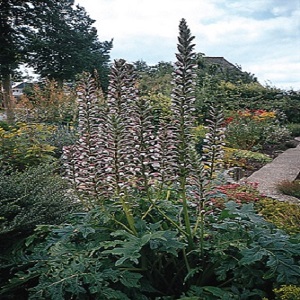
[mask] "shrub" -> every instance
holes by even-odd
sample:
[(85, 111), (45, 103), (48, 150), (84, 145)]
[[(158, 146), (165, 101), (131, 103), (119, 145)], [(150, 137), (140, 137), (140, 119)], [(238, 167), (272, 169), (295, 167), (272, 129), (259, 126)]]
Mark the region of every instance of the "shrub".
[(300, 219), (300, 207), (298, 204), (281, 201), (276, 200), (269, 198), (264, 198), (256, 203), (256, 207), (259, 213), (264, 216), (266, 220), (274, 224), (279, 228), (285, 231), (290, 234), (295, 234), (300, 233), (300, 227), (299, 229)]
[(37, 224), (57, 224), (63, 221), (66, 217), (77, 205), (70, 197), (67, 192), (67, 187), (66, 182), (62, 180), (59, 174), (55, 174), (58, 166), (41, 164), (40, 166), (29, 168), (23, 172), (15, 171), (8, 175), (4, 170), (0, 171), (0, 243), (4, 249), (8, 247), (18, 239), (22, 239), (32, 232)]
[(286, 181), (283, 181), (278, 184), (277, 185), (277, 189), (284, 194), (295, 197), (300, 199), (300, 180), (290, 181), (284, 180)]
[(243, 167), (241, 168), (252, 170), (254, 165), (254, 167), (260, 166), (260, 167), (272, 161), (272, 158), (265, 154), (257, 152), (253, 152), (248, 150), (234, 149), (235, 148), (224, 147), (224, 164), (226, 168), (237, 167)]
[(292, 137), (300, 137), (300, 124), (298, 123), (289, 123), (291, 124), (287, 124), (287, 128), (288, 128), (290, 132)]
[(242, 149), (245, 150), (256, 150), (261, 148), (264, 144), (269, 143), (273, 144), (278, 142), (284, 139), (289, 136), (289, 131), (284, 127), (280, 125), (278, 120), (277, 120), (275, 112), (269, 112), (262, 110), (246, 110), (244, 111), (240, 111), (236, 114), (227, 118), (226, 127), (226, 140), (229, 147)]
[(8, 131), (10, 127), (10, 126), (7, 122), (3, 121), (0, 121), (0, 128), (2, 128), (4, 130)]
[(74, 144), (78, 138), (78, 134), (77, 127), (72, 126), (60, 125), (58, 126), (57, 126), (50, 132), (48, 138), (47, 136), (46, 142), (50, 145), (54, 147), (54, 154), (53, 152), (54, 157), (59, 158), (60, 158), (63, 152), (63, 147), (65, 146)]
[(22, 170), (29, 166), (35, 166), (43, 162), (49, 162), (54, 161), (54, 151), (55, 147), (49, 144), (47, 140), (55, 129), (56, 127), (42, 124), (32, 124), (18, 123), (14, 126), (10, 126), (8, 131), (0, 128), (0, 160), (1, 158), (0, 167), (10, 166), (18, 170)]
[(35, 84), (29, 96), (23, 95), (17, 106), (16, 115), (16, 120), (24, 122), (38, 122), (60, 124), (67, 124), (76, 122), (77, 118), (77, 101), (76, 103), (77, 96), (75, 90), (66, 85), (62, 88), (58, 86), (58, 83), (53, 80), (48, 80), (41, 86)]

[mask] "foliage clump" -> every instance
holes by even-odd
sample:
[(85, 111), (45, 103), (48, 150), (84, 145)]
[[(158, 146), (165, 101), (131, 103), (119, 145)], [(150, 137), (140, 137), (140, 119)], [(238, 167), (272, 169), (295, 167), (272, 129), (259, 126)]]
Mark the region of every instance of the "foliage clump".
[(36, 166), (41, 163), (54, 162), (54, 153), (55, 147), (50, 144), (48, 140), (56, 129), (53, 125), (22, 123), (18, 123), (13, 126), (9, 126), (8, 130), (0, 129), (0, 165), (2, 168), (10, 166), (18, 170), (23, 170), (27, 167), (32, 166)]
[(53, 165), (41, 164), (39, 166), (31, 167), (24, 171), (13, 171), (9, 174), (3, 170), (0, 171), (0, 237), (1, 245), (9, 246), (11, 241), (14, 241), (19, 238), (21, 239), (32, 233), (36, 225), (41, 224), (58, 224), (65, 220), (67, 215), (75, 209), (77, 205), (68, 192), (68, 187), (57, 172), (57, 166)]
[(288, 137), (290, 133), (287, 128), (281, 125), (275, 112), (274, 111), (256, 110), (242, 110), (229, 117), (225, 120), (226, 128), (226, 142), (229, 147), (247, 150), (255, 150), (262, 149), (264, 145), (268, 143), (275, 144), (280, 142)]
[(279, 288), (275, 289), (274, 289), (276, 300), (295, 300), (300, 299), (300, 287), (298, 286), (288, 285), (284, 285)]
[(291, 181), (286, 180), (281, 182), (277, 185), (277, 189), (284, 194), (292, 196), (297, 198), (300, 199), (300, 180), (297, 180)]
[(266, 220), (274, 224), (279, 228), (285, 231), (290, 234), (296, 234), (300, 233), (300, 227), (299, 229), (300, 219), (300, 208), (299, 204), (295, 203), (291, 203), (283, 201), (280, 201), (268, 198), (260, 200), (257, 204), (257, 208), (260, 214), (263, 215)]
[(45, 80), (41, 85), (35, 84), (26, 94), (22, 95), (20, 101), (18, 101), (15, 114), (16, 120), (23, 122), (32, 122), (41, 123), (60, 124), (58, 125), (76, 123), (77, 119), (77, 96), (73, 88), (66, 85), (59, 87), (57, 82), (53, 80)]

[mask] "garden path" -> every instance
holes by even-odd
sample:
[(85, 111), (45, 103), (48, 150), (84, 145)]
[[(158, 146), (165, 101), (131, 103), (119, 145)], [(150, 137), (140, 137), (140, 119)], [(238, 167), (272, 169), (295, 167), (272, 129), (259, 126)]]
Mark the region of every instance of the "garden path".
[[(300, 200), (294, 197), (284, 195), (277, 190), (276, 185), (284, 180), (291, 181), (295, 180), (298, 176), (300, 172), (300, 144), (295, 148), (291, 148), (285, 151), (274, 159), (273, 161), (267, 164), (247, 178), (241, 180), (248, 182), (258, 183), (258, 190), (263, 194), (269, 197), (283, 201), (290, 201), (300, 203)], [(297, 137), (296, 140), (300, 142), (300, 137)]]

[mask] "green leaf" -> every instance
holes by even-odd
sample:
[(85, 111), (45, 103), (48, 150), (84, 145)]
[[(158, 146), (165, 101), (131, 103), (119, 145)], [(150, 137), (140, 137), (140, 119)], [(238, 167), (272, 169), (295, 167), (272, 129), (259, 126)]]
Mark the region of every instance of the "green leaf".
[(129, 288), (139, 288), (140, 286), (139, 280), (143, 277), (141, 274), (130, 272), (124, 272), (122, 276), (120, 278), (120, 282), (125, 286)]
[(241, 260), (240, 258), (239, 264), (242, 265), (249, 265), (257, 261), (261, 261), (263, 258), (263, 257), (268, 255), (268, 252), (263, 248), (259, 246), (257, 246), (253, 248), (248, 248), (241, 251), (242, 256), (243, 256)]

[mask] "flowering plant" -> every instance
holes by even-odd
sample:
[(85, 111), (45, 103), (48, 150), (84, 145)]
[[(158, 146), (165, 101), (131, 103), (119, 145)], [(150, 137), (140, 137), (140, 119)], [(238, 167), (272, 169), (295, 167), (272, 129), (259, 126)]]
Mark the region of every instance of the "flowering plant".
[(257, 189), (258, 183), (246, 182), (244, 183), (233, 183), (217, 186), (214, 192), (214, 196), (210, 199), (213, 206), (214, 207), (222, 209), (225, 207), (225, 203), (229, 201), (234, 201), (239, 205), (247, 203), (254, 203), (266, 197), (263, 195), (261, 195)]
[(258, 110), (250, 110), (246, 109), (228, 116), (225, 120), (224, 124), (226, 127), (226, 134), (227, 146), (247, 150), (256, 150), (262, 148), (267, 143), (277, 143), (289, 135), (288, 130), (280, 124), (275, 111), (268, 111), (260, 109)]

